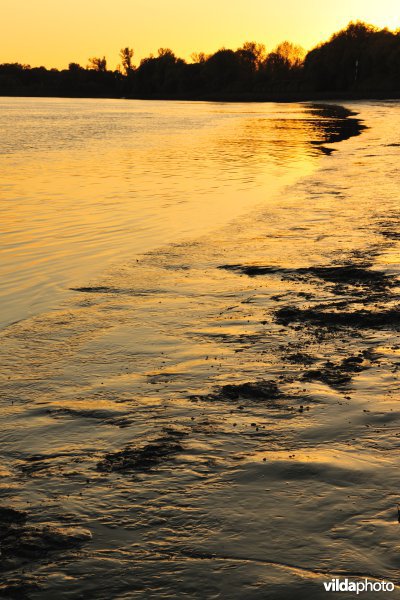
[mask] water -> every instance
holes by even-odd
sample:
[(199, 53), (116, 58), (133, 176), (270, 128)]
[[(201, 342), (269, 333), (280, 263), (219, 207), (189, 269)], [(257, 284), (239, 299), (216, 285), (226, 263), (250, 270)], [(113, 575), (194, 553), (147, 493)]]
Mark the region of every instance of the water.
[[(20, 166), (8, 180), (21, 207), (29, 201), (27, 168), (35, 185), (34, 219), (26, 207), (27, 240), (9, 223), (15, 255), (21, 255), (20, 276), (3, 278), (12, 300), (8, 319), (21, 318), (0, 332), (1, 395), (0, 529), (8, 534), (2, 542), (3, 596), (42, 599), (228, 598), (236, 600), (326, 598), (323, 583), (335, 577), (386, 579), (397, 586), (388, 598), (399, 598), (398, 515), (398, 379), (400, 312), (398, 306), (399, 242), (398, 179), (400, 106), (392, 101), (346, 104), (368, 128), (363, 130), (340, 109), (300, 105), (243, 105), (43, 100), (2, 100), (33, 132), (35, 119), (44, 112), (52, 125), (41, 138), (41, 152), (30, 152), (29, 146), (38, 142), (13, 127), (19, 150), (10, 145), (0, 160)], [(69, 184), (59, 188), (61, 206), (71, 206), (56, 219), (41, 195), (46, 177), (54, 194), (59, 182), (70, 179), (56, 158), (76, 153), (75, 168), (84, 182), (81, 202), (72, 201)], [(18, 277), (38, 282), (35, 304), (26, 303)], [(112, 186), (96, 185), (107, 164), (113, 164)], [(74, 132), (78, 113), (93, 136), (88, 140)], [(125, 177), (121, 179), (121, 155), (134, 145)], [(104, 126), (99, 139), (92, 131), (96, 121), (116, 124), (111, 132)], [(42, 263), (24, 264), (22, 251), (43, 258)], [(58, 228), (50, 254), (46, 236), (51, 227)], [(119, 192), (111, 207), (105, 199), (111, 188)], [(96, 228), (87, 227), (82, 215), (92, 215)], [(42, 173), (32, 166), (36, 156), (45, 167)], [(146, 127), (137, 112), (152, 114)], [(127, 126), (142, 132), (126, 136)], [(61, 132), (71, 113), (74, 122)], [(77, 233), (77, 246), (68, 242)], [(48, 167), (52, 155), (55, 175)]]
[(112, 100), (12, 99), (2, 98), (0, 102), (0, 213), (2, 237), (0, 248), (0, 297), (3, 325), (13, 322), (52, 306), (63, 297), (70, 286), (82, 284), (92, 275), (102, 272), (106, 266), (163, 244), (199, 235), (228, 222), (257, 204), (268, 201), (284, 185), (314, 168), (318, 151), (309, 142), (323, 138), (326, 118), (321, 124), (321, 111), (299, 105), (236, 105), (181, 102), (177, 103)]

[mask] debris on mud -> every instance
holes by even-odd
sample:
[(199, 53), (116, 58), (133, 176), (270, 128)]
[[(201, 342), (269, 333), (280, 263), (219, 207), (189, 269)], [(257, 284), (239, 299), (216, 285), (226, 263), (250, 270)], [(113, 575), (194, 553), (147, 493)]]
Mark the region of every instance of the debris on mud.
[(339, 363), (334, 363), (331, 361), (326, 361), (321, 368), (313, 369), (306, 372), (303, 376), (303, 380), (308, 381), (318, 380), (333, 388), (339, 388), (346, 387), (351, 381), (354, 375), (361, 372), (370, 366), (365, 361), (365, 357), (361, 354), (357, 356), (351, 356), (344, 359)]
[(119, 293), (122, 291), (117, 289), (105, 286), (84, 286), (80, 287), (76, 287), (70, 288), (73, 292), (74, 291), (85, 293)]
[(261, 380), (259, 381), (242, 383), (238, 384), (226, 384), (215, 389), (215, 391), (204, 395), (196, 395), (190, 396), (190, 399), (196, 401), (200, 400), (213, 401), (226, 401), (245, 400), (255, 402), (268, 402), (270, 406), (277, 400), (284, 396), (275, 381), (271, 380)]
[(261, 400), (274, 400), (282, 396), (280, 389), (274, 381), (270, 380), (271, 381), (264, 381), (250, 382), (239, 384), (228, 384), (221, 387), (216, 395), (215, 393), (213, 398), (235, 400), (242, 399), (258, 401)]
[(284, 354), (282, 358), (283, 358), (284, 361), (295, 364), (311, 365), (318, 361), (317, 360), (317, 359), (303, 352), (293, 352), (295, 353)]
[(6, 600), (30, 600), (30, 592), (36, 591), (40, 588), (36, 578), (25, 574), (20, 577), (17, 576), (4, 579), (0, 586), (0, 597)]
[[(285, 394), (273, 380), (260, 380), (262, 381), (249, 382), (237, 384), (229, 384), (216, 388), (215, 391), (205, 395), (194, 395), (189, 398), (194, 401), (202, 401), (211, 402), (215, 401), (226, 402), (243, 402), (243, 403), (264, 405), (270, 409), (295, 411), (293, 404), (298, 403), (299, 397), (291, 394)], [(303, 403), (306, 399), (303, 395), (300, 399)], [(241, 405), (237, 408), (241, 410), (245, 407)]]
[(110, 286), (83, 286), (81, 287), (71, 287), (70, 290), (82, 293), (99, 294), (112, 294), (119, 295), (140, 296), (144, 296), (159, 292), (158, 290), (146, 289), (121, 288)]
[(56, 453), (30, 455), (25, 459), (25, 463), (19, 466), (19, 468), (23, 474), (32, 477), (44, 475), (48, 476), (49, 475), (64, 476), (71, 472), (68, 469), (71, 462), (76, 463), (82, 462), (85, 459), (75, 453), (61, 452)]
[(311, 275), (325, 281), (336, 283), (342, 283), (354, 285), (363, 285), (385, 287), (390, 287), (394, 285), (392, 278), (388, 275), (381, 271), (370, 269), (371, 264), (362, 264), (360, 265), (348, 264), (340, 266), (311, 267), (297, 270), (297, 274)]
[[(315, 278), (338, 285), (360, 287), (367, 287), (370, 292), (382, 291), (395, 286), (397, 283), (396, 278), (390, 276), (382, 271), (370, 269), (371, 264), (366, 262), (358, 264), (348, 263), (343, 265), (327, 266), (315, 266), (292, 269), (275, 266), (257, 265), (242, 265), (238, 264), (228, 265), (223, 265), (218, 268), (231, 271), (252, 277), (278, 274), (284, 279), (291, 279), (293, 280)], [(335, 290), (340, 291), (340, 287)]]
[(11, 508), (3, 507), (0, 511), (0, 538), (1, 546), (0, 565), (3, 570), (13, 569), (26, 561), (37, 560), (46, 557), (49, 553), (62, 551), (77, 547), (91, 540), (92, 536), (90, 531), (81, 527), (58, 527), (51, 524), (42, 524), (34, 525), (29, 523), (28, 514), (23, 511), (16, 510)]
[(295, 322), (328, 327), (347, 327), (369, 329), (398, 329), (400, 325), (400, 309), (396, 308), (380, 310), (367, 310), (365, 309), (349, 311), (326, 311), (322, 305), (312, 309), (303, 309), (292, 306), (287, 306), (277, 310), (275, 316), (277, 323), (285, 325)]
[(288, 270), (278, 267), (270, 266), (252, 265), (228, 264), (226, 265), (220, 265), (218, 268), (223, 270), (232, 271), (237, 273), (246, 275), (250, 277), (273, 274), (280, 274), (288, 272)]
[(113, 425), (121, 428), (128, 427), (132, 424), (132, 419), (125, 415), (127, 414), (117, 412), (112, 410), (102, 409), (74, 409), (65, 407), (67, 408), (57, 408), (47, 409), (47, 414), (49, 414), (54, 418), (60, 418), (64, 417), (92, 419), (106, 425)]
[(20, 525), (26, 522), (27, 518), (27, 513), (24, 511), (16, 510), (12, 508), (6, 507), (0, 507), (0, 535), (2, 536), (4, 532), (12, 525)]
[(123, 450), (106, 454), (104, 458), (98, 462), (97, 467), (98, 471), (110, 472), (148, 471), (166, 461), (173, 459), (174, 456), (183, 450), (182, 445), (176, 439), (181, 436), (162, 437), (141, 447), (135, 446), (126, 446)]

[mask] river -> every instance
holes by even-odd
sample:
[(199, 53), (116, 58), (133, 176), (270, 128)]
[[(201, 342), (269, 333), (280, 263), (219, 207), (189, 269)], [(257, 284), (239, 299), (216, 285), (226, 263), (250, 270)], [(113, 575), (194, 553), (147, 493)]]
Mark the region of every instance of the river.
[(347, 103), (343, 106), (304, 104), (243, 104), (41, 99), (1, 99), (2, 133), (2, 301), (4, 308), (0, 348), (2, 389), (0, 469), (3, 597), (38, 600), (167, 598), (277, 600), (326, 598), (324, 585), (334, 578), (394, 583), (388, 597), (399, 598), (398, 450), (399, 430), (398, 383), (400, 310), (398, 302), (400, 106), (393, 101)]

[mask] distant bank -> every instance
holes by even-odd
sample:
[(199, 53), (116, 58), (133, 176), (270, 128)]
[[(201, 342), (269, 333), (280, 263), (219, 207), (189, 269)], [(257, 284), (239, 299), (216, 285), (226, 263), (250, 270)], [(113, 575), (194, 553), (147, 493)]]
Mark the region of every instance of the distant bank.
[(42, 91), (25, 93), (21, 92), (13, 94), (0, 92), (0, 97), (65, 98), (86, 99), (113, 99), (136, 100), (173, 101), (204, 102), (235, 102), (239, 103), (254, 102), (272, 102), (285, 103), (308, 102), (326, 102), (382, 100), (400, 100), (400, 90), (388, 93), (380, 91), (364, 93), (354, 91), (340, 92), (304, 92), (259, 94), (253, 93), (241, 93), (207, 94), (202, 96), (182, 95), (156, 95), (148, 96), (142, 95), (138, 96), (100, 95), (78, 95), (54, 93), (43, 93)]
[(160, 48), (157, 53), (141, 60), (139, 65), (134, 65), (134, 49), (127, 47), (120, 50), (121, 63), (115, 71), (108, 68), (106, 57), (92, 57), (86, 67), (73, 63), (61, 70), (14, 63), (0, 64), (0, 96), (96, 98), (132, 98), (136, 99), (262, 102), (286, 102), (331, 100), (400, 99), (400, 31), (391, 31), (359, 22), (352, 23), (307, 53), (301, 48), (285, 40), (269, 53), (263, 44), (246, 42), (236, 50), (222, 48), (210, 56), (203, 53), (192, 55), (192, 63), (178, 57), (168, 48)]

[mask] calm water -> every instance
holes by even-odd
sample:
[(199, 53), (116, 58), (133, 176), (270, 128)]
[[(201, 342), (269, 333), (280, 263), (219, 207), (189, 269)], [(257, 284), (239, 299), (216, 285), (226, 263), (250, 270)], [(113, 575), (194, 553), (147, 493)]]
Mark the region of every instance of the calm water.
[[(3, 202), (2, 286), (5, 322), (21, 319), (0, 330), (0, 529), (2, 536), (0, 596), (33, 600), (172, 600), (183, 598), (198, 600), (326, 600), (323, 584), (335, 577), (392, 581), (396, 588), (387, 598), (400, 598), (399, 553), (399, 329), (399, 212), (400, 105), (389, 101), (348, 104), (368, 128), (364, 130), (340, 108), (299, 105), (249, 105), (2, 99), (1, 108)], [(376, 600), (376, 592), (362, 598)]]
[(286, 184), (315, 168), (318, 152), (309, 142), (325, 139), (329, 115), (322, 119), (320, 110), (300, 105), (277, 105), (126, 101), (120, 100), (6, 99), (0, 100), (0, 216), (2, 233), (0, 251), (0, 287), (1, 321), (8, 324), (56, 304), (70, 286), (84, 283), (90, 275), (102, 272), (107, 265), (166, 243), (203, 234), (233, 219), (259, 203), (267, 203)]

